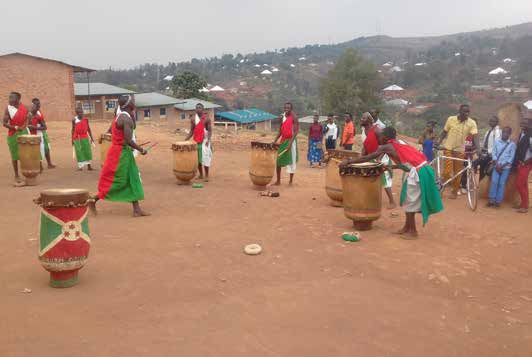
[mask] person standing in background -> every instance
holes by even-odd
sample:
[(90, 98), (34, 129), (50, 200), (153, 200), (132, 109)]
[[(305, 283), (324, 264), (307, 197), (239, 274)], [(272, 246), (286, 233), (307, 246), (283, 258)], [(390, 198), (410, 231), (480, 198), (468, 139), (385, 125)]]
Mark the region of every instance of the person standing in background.
[(52, 169), (56, 167), (51, 161), (49, 139), (47, 133), (47, 126), (45, 122), (44, 116), (40, 110), (41, 106), (40, 100), (37, 98), (32, 99), (32, 107), (28, 115), (28, 128), (32, 135), (39, 135), (41, 138), (40, 148), (41, 156), (41, 173), (43, 169), (42, 162), (44, 157), (47, 162), (48, 169)]
[(492, 155), (493, 147), (495, 143), (501, 136), (501, 130), (498, 124), (499, 118), (494, 114), (489, 120), (489, 130), (485, 135), (483, 141), (480, 154), (478, 159), (474, 161), (473, 166), (475, 170), (480, 169), (479, 176), (479, 180), (482, 180), (486, 175), (486, 170), (489, 164), (492, 160)]
[(515, 155), (516, 149), (516, 145), (509, 139), (512, 131), (510, 127), (505, 127), (502, 131), (501, 139), (496, 140), (493, 150), (493, 158), (492, 165), (494, 165), (491, 177), (491, 186), (490, 184), (488, 207), (500, 207), (503, 200), (506, 184)]
[(309, 162), (309, 166), (312, 168), (314, 163), (317, 163), (321, 167), (322, 156), (323, 152), (322, 148), (323, 134), (323, 129), (319, 122), (319, 114), (314, 114), (313, 120), (313, 124), (309, 127), (308, 144), (308, 149), (307, 158)]
[(345, 124), (342, 135), (341, 144), (344, 150), (349, 150), (351, 151), (353, 147), (355, 135), (355, 129), (352, 116), (351, 113), (346, 113), (344, 114)]
[(334, 118), (333, 114), (329, 114), (327, 120), (327, 122), (324, 128), (324, 132), (326, 140), (325, 141), (326, 149), (328, 150), (332, 150), (336, 149), (336, 143), (338, 136), (338, 128), (335, 122), (334, 123)]
[(422, 151), (425, 156), (430, 163), (433, 159), (434, 142), (436, 139), (436, 135), (434, 131), (435, 121), (429, 121), (426, 126), (424, 133), (419, 137), (418, 142), (422, 147)]
[(528, 213), (529, 201), (529, 197), (528, 180), (529, 174), (532, 169), (532, 114), (529, 110), (528, 118), (523, 119), (521, 123), (521, 132), (517, 146), (514, 164), (517, 169), (517, 176), (515, 184), (521, 200), (520, 206), (516, 207), (519, 213)]
[(373, 119), (374, 123), (374, 125), (377, 125), (380, 129), (384, 129), (386, 126), (383, 121), (381, 121), (379, 117), (380, 115), (380, 111), (377, 109), (373, 109), (370, 113)]

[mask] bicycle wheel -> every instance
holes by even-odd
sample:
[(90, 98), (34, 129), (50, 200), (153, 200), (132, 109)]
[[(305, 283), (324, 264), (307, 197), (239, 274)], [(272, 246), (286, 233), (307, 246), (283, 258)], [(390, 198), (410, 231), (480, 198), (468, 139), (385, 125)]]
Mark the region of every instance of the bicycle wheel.
[(473, 211), (475, 211), (477, 207), (478, 201), (478, 186), (474, 172), (472, 169), (468, 169), (467, 172), (467, 192), (468, 202), (469, 208)]

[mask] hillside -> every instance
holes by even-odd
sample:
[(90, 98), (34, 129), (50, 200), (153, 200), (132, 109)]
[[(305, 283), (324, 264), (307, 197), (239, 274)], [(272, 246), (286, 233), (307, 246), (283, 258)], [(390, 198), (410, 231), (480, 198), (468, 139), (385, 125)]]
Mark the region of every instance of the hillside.
[[(230, 109), (253, 106), (276, 112), (285, 100), (292, 100), (299, 112), (307, 113), (319, 107), (319, 81), (334, 65), (337, 58), (348, 48), (355, 48), (364, 56), (375, 63), (379, 69), (383, 88), (390, 84), (399, 84), (407, 90), (405, 99), (413, 103), (436, 103), (451, 105), (464, 99), (472, 85), (491, 85), (498, 88), (532, 87), (532, 22), (508, 27), (441, 36), (397, 38), (386, 36), (362, 37), (334, 45), (309, 45), (299, 48), (286, 48), (260, 53), (226, 55), (177, 63), (170, 61), (167, 65), (145, 64), (127, 70), (106, 69), (95, 73), (90, 80), (128, 87), (140, 91), (166, 91), (170, 85), (164, 78), (184, 70), (200, 73), (210, 84), (222, 86), (226, 91), (211, 99)], [(501, 66), (509, 73), (502, 77), (489, 76), (488, 71)], [(270, 74), (260, 75), (264, 69), (274, 72)], [(503, 62), (509, 58), (512, 62)]]

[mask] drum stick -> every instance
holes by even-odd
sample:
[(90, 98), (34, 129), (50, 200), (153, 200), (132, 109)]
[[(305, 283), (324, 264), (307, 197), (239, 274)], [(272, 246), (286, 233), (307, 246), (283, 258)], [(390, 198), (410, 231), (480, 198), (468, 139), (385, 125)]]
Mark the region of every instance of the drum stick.
[(140, 146), (143, 146), (148, 144), (152, 142), (148, 141), (141, 144), (137, 144)]
[(158, 142), (155, 142), (155, 143), (151, 145), (151, 146), (146, 149), (146, 151), (149, 151), (153, 148), (158, 145)]
[(279, 154), (278, 156), (281, 156), (288, 151), (288, 148), (284, 150), (280, 153)]

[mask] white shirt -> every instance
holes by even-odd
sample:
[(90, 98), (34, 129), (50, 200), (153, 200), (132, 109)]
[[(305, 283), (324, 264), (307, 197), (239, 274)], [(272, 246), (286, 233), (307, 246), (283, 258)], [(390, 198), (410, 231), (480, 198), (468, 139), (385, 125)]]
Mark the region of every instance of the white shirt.
[(374, 124), (378, 126), (380, 129), (384, 129), (386, 126), (378, 117)]
[(329, 124), (329, 122), (326, 126), (328, 130), (327, 130), (326, 134), (327, 138), (331, 138), (334, 140), (336, 140), (338, 136), (338, 128), (336, 124), (335, 123)]
[[(481, 148), (483, 149), (487, 138), (488, 139), (487, 144), (487, 150), (489, 154), (491, 154), (496, 140), (500, 139), (502, 134), (502, 131), (498, 125), (491, 130), (491, 129), (487, 131), (481, 144)], [(489, 138), (488, 136), (489, 133)]]

